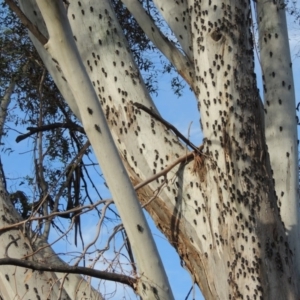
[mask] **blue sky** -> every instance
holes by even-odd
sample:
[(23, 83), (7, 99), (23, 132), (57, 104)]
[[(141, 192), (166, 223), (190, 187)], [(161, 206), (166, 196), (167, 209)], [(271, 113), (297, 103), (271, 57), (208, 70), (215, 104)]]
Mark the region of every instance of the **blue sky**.
[[(182, 133), (189, 137), (197, 145), (201, 143), (202, 137), (199, 124), (199, 116), (194, 95), (186, 88), (182, 97), (177, 97), (170, 92), (170, 78), (164, 76), (158, 79), (159, 84), (158, 97), (154, 97), (155, 102), (163, 117), (178, 128)], [(9, 154), (6, 152), (1, 155), (9, 185), (8, 187), (9, 191), (13, 191), (23, 188), (19, 186), (22, 177), (29, 173), (33, 173), (33, 157), (32, 152), (28, 152), (31, 148), (31, 138), (17, 144), (14, 139), (19, 133), (15, 132), (8, 137), (4, 137), (5, 148), (11, 147), (15, 151)], [(180, 300), (185, 298), (192, 285), (192, 282), (188, 272), (181, 267), (178, 255), (165, 238), (155, 227), (150, 217), (147, 215), (154, 237), (156, 241), (172, 286), (174, 294), (176, 299)], [(297, 99), (299, 99), (300, 60), (295, 55), (300, 49), (300, 39), (299, 28), (290, 22), (290, 35), (294, 77)], [(82, 230), (86, 241), (90, 241), (93, 237), (97, 215), (93, 214), (94, 218), (83, 218), (83, 225)], [(81, 251), (80, 247), (75, 247), (73, 243), (73, 238), (69, 238), (69, 242), (63, 241), (59, 243), (55, 246), (56, 251), (62, 253), (66, 253), (70, 251)], [(111, 295), (111, 299), (137, 299), (130, 289), (118, 286), (116, 293)], [(107, 293), (115, 291), (115, 283), (101, 283), (101, 289), (106, 289)], [(105, 243), (108, 232), (104, 225), (102, 235), (97, 246), (101, 248)], [(109, 193), (101, 180), (97, 183), (103, 197), (109, 197)], [(204, 299), (196, 286), (194, 299), (199, 300)], [(116, 250), (121, 244), (121, 238), (116, 238), (115, 245)], [(58, 234), (53, 230), (50, 240), (55, 240)], [(102, 261), (96, 265), (100, 268), (105, 265), (105, 261)], [(114, 251), (112, 251), (107, 254), (108, 259), (113, 257)], [(128, 269), (125, 260), (122, 261), (124, 270)], [(193, 299), (192, 292), (188, 299)], [(61, 225), (67, 227), (67, 222)], [(69, 260), (71, 256), (63, 258)], [(95, 285), (100, 282), (94, 280)]]

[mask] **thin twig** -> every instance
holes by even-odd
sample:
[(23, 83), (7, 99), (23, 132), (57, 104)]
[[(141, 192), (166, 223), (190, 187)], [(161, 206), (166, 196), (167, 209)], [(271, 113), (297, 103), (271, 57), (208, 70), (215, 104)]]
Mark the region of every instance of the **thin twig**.
[[(58, 180), (60, 180), (65, 173), (66, 175), (66, 172), (69, 166), (71, 167), (74, 166), (74, 167), (81, 161), (82, 157), (87, 149), (90, 145), (90, 143), (88, 140), (83, 147), (81, 149), (74, 159), (70, 162), (68, 166), (65, 170), (60, 176)], [(32, 215), (37, 212), (49, 195), (49, 193), (52, 191), (49, 191), (45, 196), (36, 203), (35, 202), (34, 207), (35, 211), (32, 212)], [(56, 211), (58, 208), (58, 200), (66, 186), (66, 181), (61, 188), (56, 196), (54, 203), (53, 211)], [(30, 217), (29, 219), (25, 221), (30, 221), (31, 219)], [(76, 162), (77, 160), (77, 164)]]
[(142, 205), (142, 208), (144, 208), (152, 202), (159, 194), (163, 187), (167, 181), (166, 176), (165, 177), (163, 181), (159, 187), (157, 189), (155, 193), (147, 202)]
[(121, 223), (117, 225), (116, 225), (113, 230), (113, 232), (109, 237), (107, 241), (105, 246), (101, 249), (97, 249), (97, 251), (99, 254), (95, 260), (95, 262), (100, 258), (97, 258), (104, 254), (104, 252), (108, 250), (110, 246), (110, 243), (111, 241), (118, 232), (124, 229), (124, 227), (122, 223)]
[[(30, 253), (25, 256), (23, 256), (23, 259), (27, 259), (28, 257), (32, 257), (39, 252), (46, 248), (48, 248), (55, 244), (56, 243), (69, 233), (73, 227), (74, 223), (74, 219), (73, 218), (71, 223), (68, 229), (60, 236), (55, 240), (50, 243), (51, 244), (47, 244), (44, 246), (40, 247), (36, 250), (34, 252)], [(32, 240), (31, 242), (31, 246), (33, 244)], [(37, 236), (36, 240), (38, 238)]]
[(128, 255), (129, 255), (130, 263), (133, 269), (133, 273), (136, 277), (137, 273), (137, 269), (133, 254), (132, 248), (129, 239), (125, 230), (121, 231), (123, 238)]
[(80, 256), (75, 263), (75, 265), (77, 265), (79, 264), (81, 259), (85, 256), (87, 251), (90, 247), (94, 245), (98, 238), (100, 234), (101, 228), (105, 217), (105, 213), (107, 209), (113, 202), (113, 200), (109, 200), (102, 209), (102, 215), (99, 221), (96, 232), (94, 239), (85, 247)]
[(10, 242), (8, 244), (6, 247), (4, 256), (7, 257), (9, 257), (8, 252), (9, 247), (13, 244), (15, 244), (17, 247), (17, 241), (20, 240), (20, 237), (16, 238), (17, 239), (12, 238), (14, 239)]
[(79, 212), (81, 211), (81, 214), (85, 213), (92, 210), (97, 206), (111, 200), (99, 200), (99, 201), (93, 204), (88, 205), (84, 206), (77, 207), (69, 210), (58, 212), (54, 212), (47, 216), (30, 217), (29, 221), (28, 219), (19, 222), (12, 225), (7, 226), (0, 228), (0, 235), (5, 232), (12, 229), (25, 224), (30, 221), (40, 221), (49, 218), (53, 218), (53, 217), (67, 214)]
[(186, 300), (188, 300), (188, 298), (190, 294), (193, 289), (193, 284), (189, 291), (185, 299)]

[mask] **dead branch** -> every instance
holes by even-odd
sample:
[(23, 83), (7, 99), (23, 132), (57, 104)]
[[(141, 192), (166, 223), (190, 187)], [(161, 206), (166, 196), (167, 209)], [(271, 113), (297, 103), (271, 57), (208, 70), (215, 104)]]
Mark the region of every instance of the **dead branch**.
[(50, 214), (47, 216), (30, 217), (30, 219), (27, 219), (17, 223), (0, 228), (0, 235), (5, 232), (14, 228), (16, 228), (17, 230), (18, 227), (23, 225), (29, 221), (41, 221), (45, 219), (54, 218), (52, 217), (63, 215), (67, 213), (75, 213), (79, 212), (82, 214), (94, 209), (97, 206), (111, 200), (99, 200), (99, 201), (93, 204), (88, 205), (74, 208), (66, 211), (60, 212), (54, 212)]
[(39, 261), (39, 262), (10, 258), (2, 258), (0, 261), (0, 265), (12, 265), (30, 269), (38, 271), (45, 271), (61, 273), (77, 274), (90, 276), (96, 278), (120, 283), (125, 284), (129, 286), (134, 289), (137, 279), (131, 277), (126, 275), (97, 270), (86, 267), (73, 266), (63, 265), (64, 266), (58, 265), (54, 265), (44, 264)]
[(202, 153), (198, 147), (196, 146), (190, 141), (174, 126), (165, 120), (155, 112), (147, 107), (140, 103), (134, 102), (136, 103), (133, 103), (134, 106), (146, 112), (154, 118), (163, 124), (169, 129), (173, 131), (175, 135), (179, 138), (197, 153), (199, 154), (203, 154)]
[[(164, 176), (173, 168), (178, 164), (185, 161), (187, 162), (191, 160), (194, 156), (194, 154), (195, 153), (191, 152), (180, 157), (173, 162), (164, 169), (158, 173), (150, 177), (144, 181), (136, 185), (134, 188), (136, 191), (141, 188), (158, 178), (162, 176)], [(199, 148), (198, 150), (200, 151)]]
[(75, 130), (81, 133), (85, 134), (84, 128), (76, 124), (69, 122), (66, 123), (55, 123), (41, 126), (37, 127), (27, 127), (27, 131), (28, 130), (31, 132), (17, 136), (16, 141), (18, 143), (23, 140), (36, 133), (55, 129), (60, 128), (66, 128)]

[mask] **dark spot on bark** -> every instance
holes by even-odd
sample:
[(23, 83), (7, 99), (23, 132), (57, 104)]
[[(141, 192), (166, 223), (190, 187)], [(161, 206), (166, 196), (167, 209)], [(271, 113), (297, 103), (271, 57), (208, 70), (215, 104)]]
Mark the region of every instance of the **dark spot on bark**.
[(211, 35), (212, 39), (217, 42), (218, 41), (222, 38), (222, 34), (218, 31), (216, 30), (212, 32)]
[(141, 225), (137, 224), (137, 228), (139, 232), (143, 232), (144, 229), (143, 228)]
[(100, 129), (99, 125), (95, 124), (95, 129), (100, 133), (101, 133), (101, 129)]

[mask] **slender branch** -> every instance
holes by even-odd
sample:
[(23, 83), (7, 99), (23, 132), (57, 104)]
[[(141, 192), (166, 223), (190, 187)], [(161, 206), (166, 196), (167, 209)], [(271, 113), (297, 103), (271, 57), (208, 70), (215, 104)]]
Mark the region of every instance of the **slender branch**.
[[(67, 230), (64, 231), (61, 236), (59, 236), (49, 244), (47, 243), (40, 247), (40, 246), (35, 250), (33, 250), (33, 252), (26, 254), (28, 255), (23, 256), (23, 259), (28, 259), (26, 258), (32, 257), (44, 249), (51, 247), (66, 236), (67, 236), (69, 232), (70, 232), (74, 225), (74, 219), (72, 219), (72, 221), (67, 229)], [(35, 240), (34, 242), (32, 238), (31, 239), (31, 245), (36, 245), (35, 243), (38, 238), (38, 235), (36, 235)]]
[(7, 257), (8, 257), (8, 250), (9, 248), (13, 243), (16, 247), (17, 245), (17, 241), (20, 240), (20, 237), (19, 237), (15, 239), (13, 237), (13, 240), (8, 243), (6, 247), (4, 256)]
[[(107, 240), (106, 245), (101, 249), (97, 249), (98, 254), (97, 257), (94, 258), (93, 267), (95, 267), (96, 263), (99, 261), (101, 256), (103, 256), (104, 252), (110, 249), (110, 244), (112, 240), (116, 235), (116, 234), (124, 229), (123, 224), (118, 224), (120, 225), (115, 226), (112, 233)], [(115, 253), (115, 255), (106, 268), (107, 269), (110, 267), (112, 267), (112, 264), (117, 257), (119, 253)], [(137, 276), (136, 272), (134, 270), (135, 270), (135, 266), (133, 263), (132, 267), (134, 272), (134, 275)], [(125, 242), (124, 242), (122, 246), (120, 247), (122, 248)]]
[(158, 115), (152, 110), (140, 103), (134, 102), (136, 103), (133, 103), (134, 106), (146, 112), (154, 118), (163, 124), (169, 129), (173, 131), (175, 135), (179, 138), (191, 148), (197, 152), (198, 154), (202, 154), (202, 153), (198, 147), (196, 146), (190, 141), (174, 126), (165, 120), (160, 116)]
[(109, 272), (92, 269), (87, 267), (71, 266), (63, 265), (65, 266), (56, 265), (42, 264), (39, 260), (38, 262), (11, 258), (2, 258), (0, 261), (0, 265), (12, 265), (27, 268), (34, 270), (41, 271), (45, 271), (61, 273), (77, 274), (90, 276), (92, 277), (110, 281), (122, 283), (127, 285), (134, 289), (137, 279), (122, 274), (118, 274)]
[[(3, 134), (4, 136), (4, 124), (6, 120), (7, 114), (7, 110), (11, 100), (11, 96), (14, 90), (15, 86), (15, 82), (14, 78), (12, 78), (9, 85), (6, 90), (1, 100), (0, 109), (0, 143), (1, 145), (1, 141)], [(5, 176), (1, 159), (0, 160), (0, 180), (2, 181), (5, 188), (6, 190), (6, 180)]]
[(32, 34), (40, 41), (42, 45), (45, 45), (48, 41), (48, 40), (39, 30), (26, 16), (22, 11), (16, 4), (13, 0), (5, 0), (6, 3), (10, 8), (19, 18), (25, 27), (29, 29)]
[(142, 208), (144, 208), (148, 205), (155, 199), (157, 198), (163, 188), (167, 181), (166, 176), (165, 177), (163, 181), (157, 189), (155, 193), (147, 202), (142, 205)]
[[(20, 226), (21, 226), (30, 221), (40, 221), (48, 218), (52, 218), (55, 216), (59, 216), (64, 215), (68, 213), (69, 214), (79, 212), (82, 214), (92, 210), (98, 205), (106, 203), (107, 201), (111, 201), (111, 199), (107, 199), (109, 200), (100, 200), (94, 204), (73, 208), (69, 210), (57, 212), (54, 212), (47, 216), (30, 217), (29, 219), (10, 225), (0, 228), (0, 235), (5, 232), (12, 229), (16, 229)], [(87, 209), (86, 210), (86, 211), (83, 210)]]
[(125, 230), (121, 231), (125, 245), (125, 247), (129, 256), (130, 262), (133, 269), (134, 275), (138, 274), (137, 273), (137, 269), (132, 249), (131, 244), (128, 238), (127, 234)]
[(0, 140), (4, 133), (3, 130), (4, 125), (7, 115), (8, 106), (9, 106), (11, 100), (11, 96), (14, 90), (15, 86), (15, 80), (12, 78), (9, 85), (6, 90), (1, 100), (0, 109), (0, 131), (1, 135)]
[[(188, 161), (192, 158), (194, 157), (194, 153), (192, 152), (188, 154), (186, 154), (180, 157), (160, 172), (150, 177), (144, 181), (136, 185), (134, 188), (136, 191), (141, 188), (158, 178), (162, 176), (164, 176), (173, 168), (178, 164), (184, 161)], [(199, 148), (198, 150), (200, 151)]]
[(185, 300), (188, 300), (188, 298), (193, 289), (193, 285), (192, 285), (186, 297), (185, 296)]
[(21, 135), (20, 135), (16, 138), (16, 142), (18, 143), (23, 140), (32, 135), (39, 132), (56, 129), (59, 128), (66, 128), (73, 129), (80, 132), (81, 133), (85, 134), (83, 127), (73, 123), (68, 122), (66, 123), (55, 123), (41, 126), (37, 127), (29, 127), (26, 129), (30, 131), (31, 132)]
[(79, 264), (80, 260), (84, 257), (87, 251), (91, 246), (95, 245), (96, 242), (100, 234), (102, 225), (104, 221), (107, 208), (114, 202), (111, 200), (107, 202), (102, 209), (102, 215), (98, 223), (96, 233), (94, 239), (90, 241), (90, 242), (85, 248), (82, 252), (80, 256), (76, 261), (75, 265)]
[[(79, 151), (75, 158), (73, 159), (65, 169), (64, 173), (66, 176), (67, 177), (65, 181), (61, 186), (58, 192), (55, 197), (53, 210), (54, 212), (58, 211), (59, 200), (64, 191), (67, 187), (67, 185), (71, 178), (72, 174), (72, 173), (74, 170), (82, 161), (83, 156), (90, 145), (90, 143), (88, 140), (82, 147)], [(67, 175), (67, 170), (69, 170), (68, 174)]]
[[(49, 194), (48, 189), (48, 183), (44, 177), (44, 168), (43, 164), (44, 160), (43, 149), (43, 133), (41, 130), (38, 134), (37, 145), (37, 149), (38, 157), (36, 161), (37, 184), (40, 189), (43, 196)], [(40, 82), (38, 90), (40, 100), (39, 107), (39, 116), (38, 125), (39, 127), (43, 126), (43, 110), (44, 106), (43, 87), (46, 73), (46, 69), (43, 69), (43, 71)], [(47, 240), (50, 232), (51, 224), (50, 220), (46, 218), (46, 222), (44, 222), (44, 230), (42, 236), (45, 240)], [(49, 201), (44, 201), (42, 208), (44, 216), (48, 216), (49, 212), (48, 211), (48, 207)]]
[(105, 251), (109, 250), (110, 246), (110, 243), (112, 239), (113, 239), (115, 235), (123, 229), (124, 229), (122, 222), (121, 224), (116, 225), (113, 230), (113, 232), (109, 237), (107, 240), (106, 245), (101, 249), (97, 249), (98, 254), (97, 261), (99, 257), (103, 255)]

